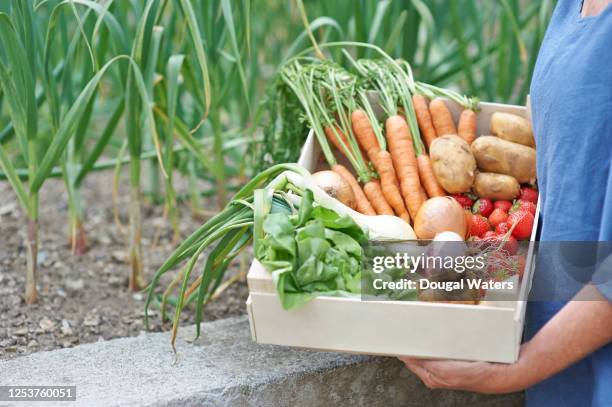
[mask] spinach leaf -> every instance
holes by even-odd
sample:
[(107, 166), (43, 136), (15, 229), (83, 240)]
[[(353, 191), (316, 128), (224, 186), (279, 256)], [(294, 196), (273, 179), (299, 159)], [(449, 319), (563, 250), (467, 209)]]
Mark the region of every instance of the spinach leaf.
[(300, 306), (317, 296), (352, 296), (359, 295), (361, 291), (361, 264), (363, 256), (362, 244), (367, 242), (367, 233), (348, 216), (341, 216), (331, 210), (314, 204), (312, 192), (306, 189), (298, 211), (292, 214), (282, 213), (269, 213), (263, 223), (264, 237), (259, 246), (257, 257), (271, 274), (284, 309), (292, 309)]

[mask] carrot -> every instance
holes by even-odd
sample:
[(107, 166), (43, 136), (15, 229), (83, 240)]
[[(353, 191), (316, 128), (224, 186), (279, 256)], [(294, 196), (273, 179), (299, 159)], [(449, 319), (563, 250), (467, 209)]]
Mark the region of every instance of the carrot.
[(370, 150), (377, 152), (380, 148), (376, 135), (366, 112), (360, 109), (355, 109), (351, 115), (351, 121), (354, 134), (359, 144), (370, 157)]
[(352, 190), (355, 197), (357, 210), (359, 212), (368, 215), (376, 215), (376, 212), (369, 201), (361, 187), (353, 175), (347, 168), (340, 164), (337, 164), (332, 167), (332, 170), (338, 174), (348, 183)]
[[(337, 136), (334, 132), (331, 127), (327, 126), (324, 130), (327, 138), (334, 146), (337, 150), (343, 154), (348, 157), (342, 143), (349, 149), (349, 155), (350, 153), (349, 141), (347, 137), (338, 126), (334, 126), (336, 127)], [(364, 152), (360, 150), (363, 161), (366, 161), (365, 158)], [(340, 139), (339, 141), (338, 136)]]
[[(410, 223), (410, 217), (400, 192), (399, 185), (391, 156), (386, 150), (382, 150), (379, 143), (367, 113), (362, 110), (358, 109), (351, 114), (353, 132), (359, 143), (367, 153), (370, 160), (373, 164), (380, 178), (380, 187), (382, 192), (382, 196), (388, 205), (392, 208), (396, 215)], [(371, 196), (367, 195), (370, 200), (373, 204)]]
[(407, 123), (403, 116), (395, 115), (387, 118), (385, 123), (386, 137), (391, 154), (394, 159), (394, 166), (398, 167), (402, 165), (409, 165), (416, 166), (417, 164), (411, 134)]
[(406, 121), (402, 116), (396, 115), (388, 117), (385, 123), (386, 136), (396, 172), (399, 179), (402, 196), (411, 218), (414, 220), (420, 206), (424, 201), (420, 191), (420, 181), (413, 143), (409, 128)]
[(423, 202), (427, 201), (430, 198), (427, 195), (426, 191), (422, 184), (421, 183), (420, 189), (420, 193), (422, 201)]
[(464, 109), (461, 114), (459, 119), (458, 126), (458, 135), (463, 139), (470, 145), (476, 137), (476, 127), (477, 129), (476, 113), (469, 109)]
[(445, 103), (442, 99), (436, 98), (430, 102), (429, 109), (433, 124), (436, 131), (438, 137), (441, 136), (451, 134), (457, 134), (457, 130), (453, 120), (453, 118)]
[(385, 198), (382, 190), (379, 181), (375, 180), (371, 180), (364, 185), (364, 191), (367, 197), (375, 209), (377, 215), (396, 215), (391, 207), (387, 202)]
[(376, 162), (374, 163), (377, 171), (380, 177), (382, 192), (388, 203), (394, 210), (395, 214), (410, 224), (410, 217), (401, 194), (400, 193), (399, 185), (396, 177), (396, 173), (393, 164), (391, 155), (388, 151), (380, 150)]
[(439, 184), (433, 172), (432, 162), (427, 154), (423, 153), (417, 157), (417, 160), (420, 177), (423, 186), (427, 194), (430, 198), (433, 197), (444, 196), (447, 194), (444, 190)]
[(412, 98), (417, 121), (422, 136), (428, 149), (431, 143), (437, 136), (436, 131), (433, 124), (426, 98), (422, 95), (414, 94)]

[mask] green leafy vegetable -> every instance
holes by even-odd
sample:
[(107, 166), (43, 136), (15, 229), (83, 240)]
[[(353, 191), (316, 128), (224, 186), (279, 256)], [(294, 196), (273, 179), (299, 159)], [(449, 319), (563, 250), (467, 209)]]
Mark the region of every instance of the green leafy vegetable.
[(345, 296), (358, 295), (361, 290), (361, 264), (363, 253), (362, 244), (368, 241), (366, 234), (350, 217), (339, 215), (333, 211), (321, 206), (313, 206), (313, 193), (309, 190), (305, 190), (298, 213), (269, 213), (263, 222), (264, 237), (258, 245), (257, 258), (266, 268), (272, 274), (283, 308), (288, 310), (298, 307), (318, 295), (337, 296)]

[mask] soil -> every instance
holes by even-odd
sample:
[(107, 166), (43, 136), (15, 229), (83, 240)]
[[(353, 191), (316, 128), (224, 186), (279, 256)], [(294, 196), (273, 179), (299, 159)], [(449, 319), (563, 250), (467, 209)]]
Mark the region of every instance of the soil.
[[(89, 175), (82, 187), (83, 206), (86, 207), (85, 220), (89, 249), (84, 255), (74, 256), (68, 243), (68, 208), (64, 185), (60, 179), (49, 180), (41, 190), (38, 283), (39, 300), (37, 304), (26, 305), (23, 297), (25, 276), (24, 216), (8, 183), (0, 181), (0, 359), (7, 359), (34, 352), (75, 346), (79, 344), (137, 335), (146, 330), (143, 323), (145, 292), (128, 292), (129, 265), (125, 262), (126, 236), (114, 221), (111, 197), (112, 172), (105, 171)], [(145, 278), (149, 281), (154, 273), (173, 249), (172, 232), (163, 216), (163, 205), (155, 205), (144, 202), (142, 207)], [(245, 252), (227, 272), (225, 276), (241, 275), (239, 281), (231, 285), (216, 300), (209, 303), (204, 313), (205, 321), (243, 314), (248, 293), (244, 277), (251, 253)], [(180, 229), (183, 239), (204, 221), (193, 219), (190, 208), (180, 205)], [(150, 331), (170, 330), (170, 323), (161, 324), (158, 309), (154, 306), (150, 312)], [(192, 305), (183, 311), (181, 324), (194, 323), (195, 310)], [(120, 191), (118, 202), (124, 223), (127, 204), (127, 191)], [(161, 280), (160, 292), (165, 288), (174, 272)], [(205, 207), (215, 210), (216, 204), (212, 201), (205, 203)]]

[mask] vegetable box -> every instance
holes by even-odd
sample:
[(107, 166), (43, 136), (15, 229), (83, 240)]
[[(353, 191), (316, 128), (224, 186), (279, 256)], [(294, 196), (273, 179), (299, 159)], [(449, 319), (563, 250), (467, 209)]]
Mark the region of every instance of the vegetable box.
[[(517, 360), (523, 331), (526, 301), (534, 271), (533, 245), (529, 245), (523, 279), (516, 285), (519, 301), (486, 298), (477, 305), (414, 301), (363, 301), (359, 298), (317, 297), (297, 309), (286, 311), (282, 308), (271, 276), (256, 259), (252, 264), (247, 277), (250, 294), (246, 303), (253, 340), (259, 343), (281, 345), (322, 350), (379, 355), (459, 359), (511, 363)], [(530, 119), (529, 111), (525, 107), (481, 102), (478, 116), (477, 135), (488, 134), (491, 114), (497, 111), (512, 113)], [(307, 139), (298, 162), (311, 172), (327, 168), (312, 132)], [(457, 121), (461, 111), (458, 105), (448, 101), (449, 108)], [(539, 210), (538, 206), (530, 241), (535, 240)]]

